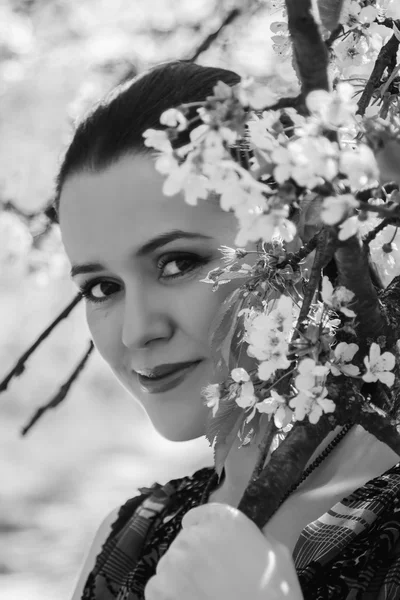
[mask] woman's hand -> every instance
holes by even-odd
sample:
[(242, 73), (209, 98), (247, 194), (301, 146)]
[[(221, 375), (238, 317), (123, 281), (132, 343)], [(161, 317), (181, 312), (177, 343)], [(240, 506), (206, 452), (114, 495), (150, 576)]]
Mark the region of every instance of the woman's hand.
[(191, 509), (182, 520), (182, 529), (158, 564), (155, 576), (149, 580), (145, 589), (145, 600), (249, 600), (303, 600), (302, 595), (291, 556), (287, 548), (273, 539), (264, 535), (253, 522), (237, 509), (226, 504), (210, 503)]

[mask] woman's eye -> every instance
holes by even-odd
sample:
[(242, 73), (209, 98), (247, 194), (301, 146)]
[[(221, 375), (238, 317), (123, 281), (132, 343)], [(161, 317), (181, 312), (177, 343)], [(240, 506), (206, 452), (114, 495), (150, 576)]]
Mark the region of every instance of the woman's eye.
[[(209, 260), (194, 254), (186, 255), (181, 254), (178, 256), (173, 256), (169, 255), (161, 258), (157, 264), (157, 269), (161, 272), (160, 279), (167, 280), (171, 280), (183, 276), (201, 266), (207, 264)], [(101, 280), (84, 282), (80, 287), (80, 291), (83, 297), (90, 303), (102, 303), (107, 301), (116, 291), (112, 289), (119, 285), (111, 281)]]
[(117, 285), (111, 282), (103, 281), (98, 281), (96, 282), (89, 282), (85, 283), (80, 286), (80, 290), (84, 298), (90, 302), (95, 303), (100, 303), (106, 301), (109, 297), (109, 295), (103, 295), (107, 290), (107, 286), (113, 286)]
[(161, 279), (173, 279), (184, 275), (193, 270), (200, 265), (205, 264), (207, 261), (196, 255), (186, 255), (188, 256), (172, 257), (170, 256), (160, 259), (157, 265), (161, 272)]

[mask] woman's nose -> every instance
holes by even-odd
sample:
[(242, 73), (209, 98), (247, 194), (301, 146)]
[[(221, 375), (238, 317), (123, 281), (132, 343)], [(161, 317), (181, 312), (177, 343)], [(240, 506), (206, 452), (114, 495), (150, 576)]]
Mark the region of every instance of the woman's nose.
[(122, 331), (122, 342), (127, 348), (134, 349), (139, 349), (149, 345), (150, 341), (161, 340), (167, 340), (171, 337), (173, 329), (172, 320), (161, 294), (154, 291), (148, 290), (142, 285), (138, 285), (134, 287), (126, 287)]

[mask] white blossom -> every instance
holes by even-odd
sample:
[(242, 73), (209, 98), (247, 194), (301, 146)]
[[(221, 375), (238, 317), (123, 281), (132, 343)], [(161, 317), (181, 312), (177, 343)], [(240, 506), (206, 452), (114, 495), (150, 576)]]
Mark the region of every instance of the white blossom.
[(354, 67), (358, 67), (365, 64), (368, 64), (369, 60), (368, 54), (369, 48), (368, 39), (364, 36), (352, 32), (344, 37), (340, 37), (336, 44), (334, 44), (333, 49), (340, 65), (342, 71), (345, 76), (354, 71)]
[(245, 320), (245, 328), (246, 330), (245, 339), (249, 345), (247, 351), (248, 355), (255, 358), (260, 361), (258, 368), (258, 377), (263, 380), (267, 380), (271, 378), (278, 369), (285, 369), (289, 367), (290, 362), (287, 358), (289, 339), (290, 333), (293, 326), (293, 304), (291, 299), (287, 296), (281, 295), (277, 302), (276, 307), (269, 312), (265, 312), (249, 316)]
[(239, 232), (234, 242), (239, 245), (246, 245), (248, 242), (257, 241), (261, 239), (269, 243), (274, 237), (279, 236), (287, 242), (291, 242), (295, 237), (297, 229), (294, 223), (287, 218), (289, 213), (288, 205), (284, 207), (273, 209), (266, 213), (261, 213), (255, 210), (242, 214), (237, 210), (240, 226)]
[(329, 92), (325, 90), (315, 90), (308, 94), (306, 98), (306, 105), (314, 116), (326, 127), (335, 128), (340, 127), (353, 122), (355, 113), (357, 109), (357, 104), (353, 98), (355, 92), (354, 87), (347, 83), (339, 83), (333, 92)]
[(321, 136), (309, 137), (305, 136), (288, 142), (286, 148), (282, 146), (272, 151), (271, 157), (276, 166), (273, 172), (275, 178), (280, 184), (292, 178), (301, 186), (312, 188), (326, 180), (331, 181), (338, 173), (338, 157), (339, 153), (337, 144), (329, 141), (326, 137)]
[(247, 124), (252, 142), (258, 149), (270, 153), (274, 149), (279, 147), (279, 141), (275, 131), (272, 129), (279, 120), (280, 115), (278, 111), (269, 111), (263, 113), (261, 117), (254, 115), (251, 120), (249, 120)]
[(243, 368), (236, 368), (231, 371), (231, 376), (233, 380), (237, 383), (240, 383), (250, 381), (250, 376), (247, 371)]
[(323, 382), (330, 369), (326, 366), (317, 364), (315, 360), (308, 357), (300, 361), (297, 367), (298, 374), (295, 378), (294, 383), (296, 388), (301, 391), (308, 392)]
[(391, 372), (395, 365), (395, 357), (392, 353), (388, 352), (381, 353), (380, 345), (375, 342), (371, 344), (369, 355), (364, 358), (364, 363), (366, 368), (366, 372), (362, 377), (363, 380), (367, 382), (374, 382), (378, 380), (390, 387), (394, 384), (395, 375)]
[(287, 404), (286, 399), (274, 390), (271, 390), (271, 395), (263, 400), (263, 401), (256, 404), (256, 409), (261, 413), (273, 415), (275, 424), (277, 428), (282, 429), (288, 425), (292, 421), (293, 412)]
[(324, 198), (322, 205), (321, 218), (324, 223), (330, 225), (335, 225), (344, 219), (348, 213), (359, 206), (359, 203), (352, 194), (344, 194), (337, 196), (331, 196)]
[(362, 222), (360, 218), (356, 215), (346, 218), (346, 220), (339, 224), (339, 228), (338, 239), (344, 241), (354, 236), (360, 236), (362, 227)]
[(11, 212), (0, 210), (0, 268), (8, 264), (12, 267), (22, 259), (27, 259), (32, 252), (33, 248), (33, 237), (28, 228), (18, 216)]
[(240, 384), (240, 388), (237, 395), (235, 399), (238, 405), (243, 408), (248, 408), (253, 407), (257, 400), (256, 396), (254, 394), (254, 386), (251, 381), (247, 381), (242, 384)]
[(376, 19), (377, 15), (377, 8), (373, 6), (369, 5), (361, 9), (358, 15), (358, 19), (361, 23), (365, 24), (369, 24), (371, 23)]
[(327, 276), (324, 276), (322, 280), (322, 285), (321, 294), (323, 302), (332, 310), (341, 312), (351, 318), (356, 316), (355, 312), (347, 308), (346, 306), (354, 297), (354, 293), (343, 286), (339, 286), (334, 289), (332, 284)]
[(358, 189), (369, 184), (376, 183), (379, 179), (379, 169), (373, 151), (365, 144), (358, 144), (355, 148), (343, 150), (340, 154), (340, 171), (347, 176), (351, 186), (355, 189)]
[(219, 384), (210, 384), (202, 389), (202, 395), (206, 402), (206, 406), (212, 409), (212, 414), (214, 418), (219, 408), (220, 396), (220, 388)]
[(178, 131), (182, 131), (186, 129), (187, 125), (187, 121), (186, 117), (182, 113), (182, 112), (174, 108), (170, 108), (163, 112), (160, 117), (160, 123), (169, 127), (174, 128), (176, 127)]
[(173, 150), (166, 131), (152, 129), (148, 129), (142, 134), (145, 139), (144, 144), (149, 147), (152, 147), (162, 152), (172, 153)]
[(191, 205), (196, 205), (198, 199), (204, 199), (208, 197), (209, 193), (208, 179), (205, 176), (196, 172), (194, 166), (189, 158), (180, 165), (175, 159), (164, 156), (156, 161), (156, 168), (165, 172), (169, 168), (168, 175), (163, 184), (163, 193), (167, 196), (173, 196), (177, 194), (181, 191), (184, 193), (186, 202)]
[(377, 4), (379, 10), (383, 10), (385, 15), (386, 16), (393, 19), (400, 19), (400, 7), (397, 0), (378, 0)]
[(329, 362), (329, 367), (332, 374), (338, 376), (342, 374), (353, 377), (358, 377), (360, 370), (356, 365), (350, 364), (354, 356), (359, 349), (357, 344), (353, 343), (339, 342), (332, 353), (331, 359)]
[(261, 362), (258, 367), (258, 377), (262, 380), (267, 381), (274, 375), (276, 371), (282, 369), (286, 369), (290, 366), (290, 362), (287, 358), (286, 354), (288, 350), (288, 345), (286, 344), (276, 349), (275, 352), (272, 352), (268, 360)]
[(245, 107), (249, 107), (255, 110), (261, 110), (276, 102), (278, 98), (277, 94), (271, 89), (271, 86), (261, 86), (255, 83), (253, 78), (249, 78), (240, 82), (235, 90), (236, 95), (241, 104)]
[(299, 392), (299, 394), (290, 400), (289, 404), (294, 410), (294, 417), (296, 421), (302, 421), (307, 415), (311, 424), (316, 424), (323, 413), (332, 413), (335, 409), (335, 404), (331, 399), (327, 398), (328, 390), (322, 386), (317, 386), (313, 389)]

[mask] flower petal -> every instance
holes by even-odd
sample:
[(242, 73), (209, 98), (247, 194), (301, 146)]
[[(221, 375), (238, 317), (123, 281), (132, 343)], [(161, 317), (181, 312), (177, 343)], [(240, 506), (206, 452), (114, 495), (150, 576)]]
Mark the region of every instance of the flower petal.
[(346, 364), (341, 366), (342, 373), (347, 376), (353, 377), (357, 377), (360, 373), (360, 369), (355, 365), (351, 364)]
[(378, 380), (378, 379), (377, 375), (368, 370), (362, 377), (362, 379), (366, 382), (374, 382)]
[(245, 382), (250, 380), (250, 376), (245, 369), (238, 367), (240, 368), (234, 368), (231, 372), (231, 376), (234, 381), (238, 383), (241, 382)]
[(389, 387), (392, 387), (394, 383), (395, 378), (394, 374), (388, 371), (383, 371), (385, 372), (381, 372), (377, 373), (377, 378), (383, 383)]
[(381, 355), (381, 349), (378, 343), (373, 342), (370, 347), (369, 357), (371, 365), (375, 365), (375, 364), (379, 359)]
[(320, 407), (321, 405), (322, 410), (326, 413), (330, 413), (335, 411), (336, 406), (334, 402), (330, 399), (328, 398), (324, 398), (322, 399), (318, 399), (317, 402)]
[(267, 414), (271, 414), (275, 412), (276, 408), (276, 403), (269, 398), (268, 398), (256, 404), (256, 408), (259, 412)]
[(309, 422), (313, 424), (316, 424), (321, 416), (323, 412), (321, 407), (320, 407), (318, 403), (314, 403), (312, 408), (309, 414), (308, 413)]
[(341, 312), (346, 316), (350, 318), (352, 318), (356, 317), (356, 313), (352, 310), (346, 307), (341, 306), (340, 308), (340, 312)]
[(269, 380), (276, 370), (276, 367), (273, 361), (269, 360), (268, 361), (264, 361), (258, 365), (258, 377), (262, 380), (266, 381)]
[(310, 358), (305, 358), (299, 363), (298, 368), (298, 372), (302, 375), (307, 375), (312, 374), (316, 366), (315, 360), (314, 360)]
[(377, 365), (381, 371), (382, 370), (389, 371), (393, 369), (395, 365), (395, 357), (392, 353), (388, 352), (386, 352), (381, 355)]
[(333, 286), (328, 277), (324, 276), (322, 280), (322, 285), (321, 294), (323, 302), (331, 306), (333, 290)]

